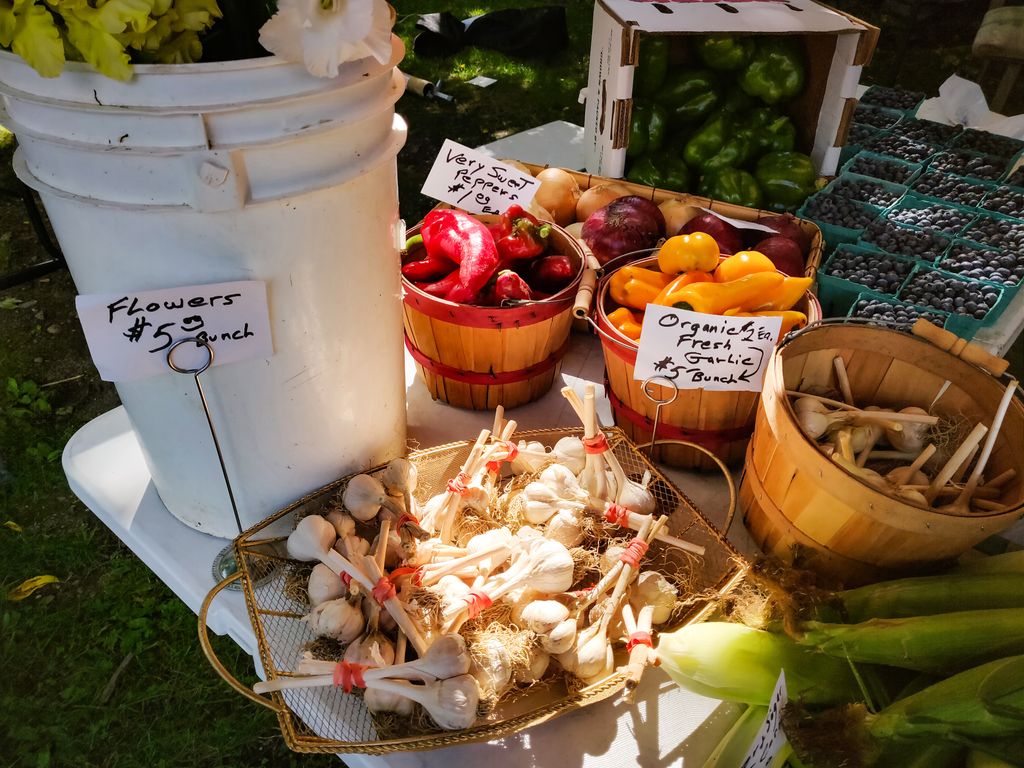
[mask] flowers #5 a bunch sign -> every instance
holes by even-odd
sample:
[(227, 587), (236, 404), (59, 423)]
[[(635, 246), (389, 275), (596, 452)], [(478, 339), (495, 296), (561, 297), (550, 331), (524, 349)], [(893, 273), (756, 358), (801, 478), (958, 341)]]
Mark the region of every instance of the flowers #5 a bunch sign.
[(765, 367), (781, 331), (781, 317), (736, 317), (712, 315), (650, 304), (645, 313), (634, 376), (638, 381), (656, 377), (670, 381), (679, 389), (736, 390), (761, 391)]

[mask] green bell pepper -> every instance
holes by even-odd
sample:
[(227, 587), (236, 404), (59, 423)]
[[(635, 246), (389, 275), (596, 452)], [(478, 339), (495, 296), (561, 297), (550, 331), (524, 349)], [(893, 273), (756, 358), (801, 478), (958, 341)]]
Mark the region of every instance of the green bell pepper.
[(766, 153), (757, 163), (755, 177), (763, 192), (767, 208), (774, 211), (796, 210), (808, 196), (816, 190), (817, 173), (810, 157), (802, 153), (790, 151)]
[(706, 173), (718, 169), (728, 167), (740, 167), (750, 160), (757, 146), (757, 132), (752, 126), (730, 130), (721, 150), (704, 163), (702, 170)]
[(739, 84), (747, 94), (758, 97), (767, 103), (772, 105), (787, 101), (798, 95), (803, 87), (806, 75), (802, 52), (798, 43), (785, 37), (767, 37), (758, 41), (755, 52), (749, 63), (739, 74)]
[(683, 152), (683, 158), (689, 167), (704, 170), (705, 164), (721, 151), (725, 144), (732, 126), (732, 115), (728, 113), (718, 112), (702, 124), (686, 143)]
[(745, 126), (752, 128), (755, 133), (754, 148), (750, 159), (756, 159), (767, 152), (780, 151), (790, 151), (794, 149), (796, 140), (796, 128), (788, 116), (780, 114), (776, 109), (766, 106), (761, 106), (748, 111), (745, 116), (736, 118)]
[(669, 42), (666, 37), (645, 35), (640, 42), (637, 68), (634, 77), (634, 93), (643, 96), (653, 96), (659, 92), (663, 85), (668, 71), (669, 55)]
[(718, 103), (720, 86), (717, 77), (709, 70), (692, 69), (682, 71), (669, 77), (661, 91), (654, 97), (656, 102), (664, 107), (673, 126), (677, 127), (695, 124), (708, 116)]
[(733, 85), (721, 96), (718, 109), (735, 113), (745, 113), (758, 107), (759, 102), (753, 97), (747, 94), (737, 85)]
[(683, 160), (677, 156), (667, 152), (661, 152), (654, 155), (645, 155), (632, 162), (629, 170), (626, 175), (627, 180), (637, 183), (674, 191), (688, 191), (690, 183), (690, 172)]
[(743, 36), (723, 35), (709, 35), (699, 39), (695, 45), (696, 52), (704, 64), (712, 69), (723, 71), (735, 71), (741, 69), (749, 63), (755, 51), (755, 43), (752, 38)]
[(750, 173), (734, 168), (727, 167), (711, 171), (702, 177), (699, 188), (700, 195), (724, 202), (755, 208), (760, 208), (762, 199), (762, 193), (755, 178)]
[(665, 110), (659, 105), (640, 101), (633, 101), (632, 108), (629, 142), (626, 151), (627, 157), (637, 157), (647, 152), (654, 152), (660, 149), (664, 141), (667, 129), (667, 119)]

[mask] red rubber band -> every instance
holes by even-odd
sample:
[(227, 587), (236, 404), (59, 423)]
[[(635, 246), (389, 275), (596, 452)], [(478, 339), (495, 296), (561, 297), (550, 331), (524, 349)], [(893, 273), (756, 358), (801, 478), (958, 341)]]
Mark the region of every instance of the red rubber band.
[(340, 574), (340, 579), (342, 583), (346, 588), (350, 587), (352, 579), (351, 575), (346, 571), (342, 571)]
[(396, 588), (393, 583), (389, 580), (387, 576), (382, 576), (373, 588), (371, 592), (372, 596), (378, 603), (382, 605), (387, 601), (397, 596)]
[(408, 513), (403, 513), (398, 519), (395, 527), (400, 529), (403, 525), (411, 523), (419, 527), (419, 521), (416, 516)]
[(638, 631), (633, 633), (629, 636), (626, 648), (627, 651), (631, 651), (636, 645), (644, 645), (648, 647), (653, 647), (651, 635), (649, 632), (643, 631)]
[(509, 441), (505, 441), (504, 445), (507, 451), (507, 454), (504, 460), (507, 461), (511, 461), (515, 459), (519, 453), (519, 449), (516, 443)]
[(342, 688), (345, 693), (351, 693), (353, 686), (364, 688), (366, 687), (363, 672), (369, 666), (342, 661), (336, 664), (333, 674), (333, 682), (334, 686)]
[(462, 598), (467, 604), (467, 612), (469, 620), (475, 618), (482, 612), (493, 605), (492, 599), (485, 593), (479, 591), (473, 590)]
[(598, 432), (598, 434), (590, 438), (583, 438), (582, 441), (586, 454), (601, 454), (609, 450), (609, 446), (607, 438), (603, 432)]
[(628, 544), (619, 559), (628, 566), (634, 569), (638, 569), (641, 560), (648, 550), (648, 544), (642, 538), (634, 538)]
[(501, 469), (502, 461), (490, 461), (486, 463), (486, 468), (489, 473), (496, 475), (500, 473)]
[(466, 472), (460, 471), (457, 476), (449, 480), (447, 484), (447, 490), (452, 493), (462, 496), (466, 495), (468, 491), (468, 484), (471, 479)]
[(628, 527), (630, 510), (627, 508), (614, 502), (609, 502), (605, 510), (605, 520), (610, 523), (624, 527)]

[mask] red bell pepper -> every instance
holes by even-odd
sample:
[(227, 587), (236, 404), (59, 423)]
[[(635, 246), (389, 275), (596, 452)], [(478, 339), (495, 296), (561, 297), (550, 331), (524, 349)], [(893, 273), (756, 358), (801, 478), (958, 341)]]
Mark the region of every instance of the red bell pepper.
[(504, 300), (532, 300), (532, 291), (524, 279), (512, 270), (504, 270), (498, 273), (494, 288), (494, 302), (500, 305)]
[(518, 205), (512, 205), (501, 217), (501, 222), (491, 230), (494, 235), (499, 255), (503, 263), (535, 258), (542, 255), (547, 250), (550, 225), (541, 223), (538, 219)]
[[(456, 216), (456, 211), (449, 209), (437, 209), (429, 211), (421, 224), (419, 237), (422, 241), (428, 256), (435, 258), (445, 258), (456, 263), (460, 263), (461, 257), (461, 251), (452, 247), (453, 242), (443, 235), (455, 226)], [(407, 244), (407, 248), (416, 239), (412, 237)]]
[(552, 254), (536, 260), (531, 266), (530, 275), (530, 281), (531, 285), (552, 293), (556, 293), (570, 284), (576, 276), (577, 270), (570, 258), (563, 254)]

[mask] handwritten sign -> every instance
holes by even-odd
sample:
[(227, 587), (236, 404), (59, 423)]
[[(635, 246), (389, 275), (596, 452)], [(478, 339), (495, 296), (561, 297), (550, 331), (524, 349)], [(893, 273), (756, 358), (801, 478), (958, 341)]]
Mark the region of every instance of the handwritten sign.
[(780, 674), (773, 693), (765, 720), (754, 740), (741, 768), (768, 768), (783, 746), (788, 741), (781, 725), (782, 711), (788, 700), (784, 670)]
[(423, 194), (455, 206), (471, 213), (501, 214), (514, 203), (526, 208), (532, 200), (539, 185), (537, 179), (480, 152), (458, 144), (449, 139), (445, 141), (421, 190)]
[[(224, 283), (104, 295), (93, 294), (76, 296), (76, 305), (92, 358), (102, 378), (107, 381), (128, 381), (171, 372), (167, 364), (167, 352), (176, 341), (193, 337), (207, 341), (214, 352), (213, 365), (273, 356), (265, 282), (259, 281), (237, 281)], [(200, 368), (208, 358), (208, 351), (191, 344), (184, 344), (174, 350), (173, 362), (181, 369)]]
[(781, 317), (735, 317), (705, 314), (649, 304), (645, 313), (635, 368), (634, 378), (641, 381), (651, 377), (660, 377), (673, 382), (678, 389), (734, 390), (758, 391), (762, 389), (764, 370), (781, 330)]

